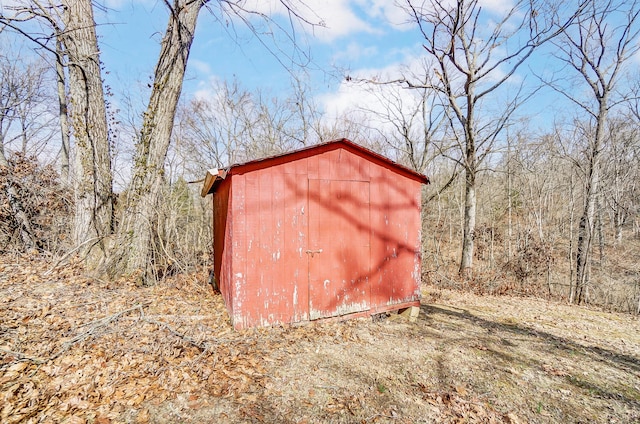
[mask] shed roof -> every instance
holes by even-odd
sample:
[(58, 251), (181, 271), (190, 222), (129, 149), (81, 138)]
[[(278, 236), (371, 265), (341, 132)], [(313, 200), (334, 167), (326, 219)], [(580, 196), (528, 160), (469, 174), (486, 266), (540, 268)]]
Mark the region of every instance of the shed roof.
[(429, 179), (425, 176), (409, 168), (399, 164), (371, 150), (354, 143), (346, 138), (336, 140), (307, 147), (280, 155), (268, 157), (239, 164), (235, 164), (223, 169), (209, 169), (206, 174), (204, 183), (201, 193), (202, 198), (215, 191), (219, 183), (229, 175), (246, 173), (284, 163), (295, 159), (299, 159), (308, 157), (340, 148), (343, 148), (356, 154), (363, 156), (372, 161), (386, 165), (405, 177), (418, 181), (424, 184), (429, 184)]

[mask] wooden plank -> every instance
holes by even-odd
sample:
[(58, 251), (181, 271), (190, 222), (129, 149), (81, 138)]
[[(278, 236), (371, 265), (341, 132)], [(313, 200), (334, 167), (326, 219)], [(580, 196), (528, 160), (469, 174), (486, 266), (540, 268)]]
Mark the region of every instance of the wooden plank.
[(372, 163), (364, 158), (360, 156), (356, 156), (358, 157), (358, 179), (362, 181), (371, 181), (371, 173), (370, 169), (372, 165)]
[(340, 165), (339, 161), (340, 149), (337, 149), (327, 152), (329, 169), (328, 170), (328, 175), (323, 175), (320, 177), (324, 179), (324, 178), (332, 180), (336, 180), (340, 179), (339, 171)]
[(293, 163), (287, 164), (286, 163), (287, 168), (292, 167), (295, 169), (295, 173), (298, 175), (303, 175), (306, 179), (306, 175), (308, 175), (308, 165), (307, 161), (308, 159), (303, 157), (303, 158), (296, 159)]
[[(399, 181), (391, 172), (387, 170), (386, 185), (389, 189), (390, 227), (390, 237), (388, 241), (389, 249), (388, 253), (391, 258), (388, 263), (388, 271), (387, 275), (389, 282), (393, 289), (391, 300), (396, 303), (419, 299), (420, 249), (419, 241), (420, 225), (420, 212), (419, 205), (415, 201), (415, 191), (421, 188), (413, 181)], [(416, 281), (416, 274), (418, 274), (418, 281)]]
[(251, 300), (255, 322), (269, 323), (270, 308), (277, 308), (273, 304), (275, 298), (274, 294), (274, 278), (273, 247), (274, 227), (273, 200), (274, 191), (273, 180), (274, 167), (258, 171), (256, 178), (259, 187), (255, 197), (258, 201), (256, 210), (250, 212), (258, 215), (259, 228), (254, 236), (257, 248), (254, 252), (253, 263), (257, 265), (255, 274), (256, 279), (250, 283), (256, 291), (256, 298)]
[(288, 164), (272, 167), (272, 176), (273, 196), (271, 212), (272, 216), (272, 222), (271, 259), (272, 271), (271, 280), (272, 288), (271, 295), (273, 298), (269, 313), (273, 315), (273, 320), (278, 323), (289, 323), (293, 313), (293, 306), (291, 300), (291, 285), (286, 283), (283, 264), (285, 263), (284, 252), (285, 243), (284, 236), (285, 206), (285, 195), (284, 170)]
[(305, 252), (307, 248), (307, 236), (308, 226), (306, 218), (307, 208), (307, 181), (294, 174), (287, 174), (285, 181), (283, 241), (283, 255), (281, 268), (283, 273), (282, 281), (288, 288), (286, 294), (289, 298), (291, 309), (290, 321), (294, 322), (308, 319), (308, 260)]
[(243, 313), (242, 306), (242, 300), (246, 297), (247, 267), (246, 253), (247, 245), (246, 194), (246, 179), (245, 175), (234, 175), (232, 178), (231, 196), (232, 200), (231, 202), (233, 217), (232, 240), (232, 253), (231, 257), (232, 279), (230, 286), (230, 315), (235, 328), (241, 328), (242, 322), (241, 318)]
[(420, 308), (416, 306), (411, 306), (406, 308), (398, 310), (398, 314), (409, 320), (411, 322), (416, 322), (418, 318), (420, 310)]
[(307, 159), (307, 167), (308, 171), (307, 178), (310, 179), (318, 179), (322, 176), (320, 176), (319, 165), (319, 159), (318, 155), (315, 155), (308, 158)]

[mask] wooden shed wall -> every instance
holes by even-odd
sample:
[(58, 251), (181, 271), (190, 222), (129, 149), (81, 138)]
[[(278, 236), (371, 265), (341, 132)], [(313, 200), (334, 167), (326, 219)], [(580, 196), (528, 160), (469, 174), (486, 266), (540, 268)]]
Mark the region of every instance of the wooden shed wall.
[(388, 310), (387, 306), (419, 299), (419, 288), (421, 276), (421, 223), (420, 219), (421, 183), (399, 177), (390, 170), (377, 167), (372, 186), (371, 220), (372, 236), (372, 301), (375, 310)]
[(232, 289), (232, 260), (233, 214), (229, 213), (230, 209), (231, 193), (231, 180), (223, 180), (213, 196), (213, 224), (214, 236), (213, 240), (214, 270), (214, 276), (221, 292), (224, 297), (225, 303), (231, 317), (232, 316), (233, 304), (231, 301)]
[[(229, 197), (230, 211), (218, 211), (234, 218), (227, 218), (223, 252), (215, 256), (221, 260), (222, 288), (235, 328), (302, 321), (366, 310), (379, 311), (389, 310), (395, 305), (417, 300), (419, 296), (420, 258), (420, 182), (400, 175), (392, 165), (343, 148), (336, 148), (309, 155), (293, 156), (265, 168), (256, 163), (231, 172)], [(327, 271), (326, 266), (344, 268), (332, 270), (339, 273), (352, 272), (352, 286), (337, 286), (313, 279)], [(336, 243), (333, 248), (318, 252), (327, 243)], [(350, 234), (340, 240), (335, 234)]]

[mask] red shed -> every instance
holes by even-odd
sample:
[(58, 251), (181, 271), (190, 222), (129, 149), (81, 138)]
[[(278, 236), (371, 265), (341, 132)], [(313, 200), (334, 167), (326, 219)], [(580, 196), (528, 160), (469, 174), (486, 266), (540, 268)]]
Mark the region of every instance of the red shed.
[(214, 278), (223, 296), (235, 329), (314, 320), (340, 316), (358, 316), (419, 306), (421, 267), (421, 185), (429, 182), (426, 177), (343, 138), (282, 155), (208, 171), (201, 195), (213, 194), (214, 260)]

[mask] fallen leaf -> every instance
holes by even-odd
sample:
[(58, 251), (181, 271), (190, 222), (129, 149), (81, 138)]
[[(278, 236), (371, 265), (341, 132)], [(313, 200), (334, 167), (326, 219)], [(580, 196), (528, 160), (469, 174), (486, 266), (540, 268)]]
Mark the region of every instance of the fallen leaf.
[(73, 415), (65, 420), (64, 423), (67, 424), (85, 424), (86, 420), (76, 415)]
[(136, 417), (136, 423), (141, 424), (146, 424), (150, 421), (150, 417), (149, 410), (145, 408), (138, 413)]
[(513, 413), (509, 413), (505, 415), (504, 418), (506, 424), (521, 424), (521, 422), (517, 416)]

